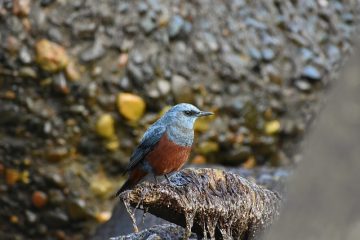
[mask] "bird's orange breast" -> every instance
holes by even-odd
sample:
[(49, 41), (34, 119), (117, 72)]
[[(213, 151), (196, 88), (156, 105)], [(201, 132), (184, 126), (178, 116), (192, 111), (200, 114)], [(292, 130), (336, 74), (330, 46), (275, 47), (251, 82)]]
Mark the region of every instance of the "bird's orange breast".
[(171, 141), (168, 137), (166, 133), (165, 133), (153, 150), (147, 155), (146, 159), (152, 168), (156, 175), (161, 175), (173, 172), (178, 170), (184, 165), (187, 160), (189, 156), (191, 151), (191, 147), (186, 147), (178, 145)]

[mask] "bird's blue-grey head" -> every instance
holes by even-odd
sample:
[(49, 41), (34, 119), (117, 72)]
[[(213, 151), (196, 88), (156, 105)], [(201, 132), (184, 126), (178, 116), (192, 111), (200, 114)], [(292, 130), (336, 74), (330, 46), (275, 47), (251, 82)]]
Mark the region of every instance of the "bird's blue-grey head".
[(164, 123), (177, 125), (177, 126), (189, 129), (193, 129), (194, 125), (195, 122), (197, 118), (205, 116), (213, 115), (213, 113), (211, 112), (205, 112), (200, 110), (196, 107), (191, 104), (186, 103), (182, 103), (174, 106), (164, 114), (163, 119)]

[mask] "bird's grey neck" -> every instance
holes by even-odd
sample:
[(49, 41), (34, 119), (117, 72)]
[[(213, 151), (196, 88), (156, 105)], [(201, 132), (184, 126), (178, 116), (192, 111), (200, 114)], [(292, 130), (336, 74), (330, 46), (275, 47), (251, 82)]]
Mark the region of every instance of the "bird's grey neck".
[(193, 143), (194, 135), (194, 130), (192, 129), (186, 128), (177, 124), (173, 124), (167, 127), (167, 133), (170, 140), (178, 145), (186, 147), (191, 147)]

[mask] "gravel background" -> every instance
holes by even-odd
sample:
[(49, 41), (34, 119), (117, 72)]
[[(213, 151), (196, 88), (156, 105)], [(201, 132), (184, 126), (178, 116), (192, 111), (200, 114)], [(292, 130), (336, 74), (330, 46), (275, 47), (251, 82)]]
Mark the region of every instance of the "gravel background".
[[(232, 0), (172, 1), (150, 0), (145, 1), (45, 0), (38, 1), (18, 0), (2, 0), (0, 4), (0, 220), (0, 235), (5, 239), (86, 239), (94, 230), (97, 225), (109, 219), (114, 202), (108, 199), (124, 179), (119, 175), (127, 163), (128, 158), (147, 126), (155, 120), (166, 106), (181, 102), (192, 102), (201, 109), (216, 111), (216, 118), (201, 122), (197, 127), (197, 138), (191, 160), (198, 164), (220, 164), (251, 169), (257, 166), (291, 166), (299, 160), (298, 144), (321, 105), (323, 93), (333, 79), (337, 79), (338, 68), (352, 51), (353, 34), (358, 21), (357, 1), (259, 1)], [(134, 104), (138, 117), (131, 116), (121, 107), (120, 93), (131, 93), (129, 103)], [(142, 103), (146, 105), (144, 114), (141, 109)]]

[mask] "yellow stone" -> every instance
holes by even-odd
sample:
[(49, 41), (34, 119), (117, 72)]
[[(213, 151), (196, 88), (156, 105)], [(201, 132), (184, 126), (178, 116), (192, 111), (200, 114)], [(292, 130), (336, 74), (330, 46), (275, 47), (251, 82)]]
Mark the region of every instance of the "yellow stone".
[(107, 150), (112, 151), (114, 151), (118, 149), (120, 145), (118, 139), (116, 138), (112, 139), (110, 139), (110, 140), (106, 142), (105, 146)]
[(135, 122), (139, 120), (143, 115), (144, 114), (146, 105), (144, 100), (139, 96), (133, 94), (127, 93), (119, 93), (117, 99), (117, 103), (118, 109), (121, 115), (123, 116), (127, 119)]
[(90, 188), (92, 192), (96, 195), (100, 197), (105, 197), (110, 193), (112, 193), (113, 189), (113, 185), (112, 183), (107, 177), (103, 171), (101, 171), (92, 178)]
[(278, 133), (280, 130), (280, 126), (281, 128), (280, 122), (277, 120), (272, 120), (274, 121), (267, 122), (265, 126), (265, 133), (269, 135), (272, 135)]
[(98, 119), (96, 125), (96, 130), (97, 134), (105, 138), (112, 138), (115, 134), (115, 122), (113, 117), (109, 114), (102, 114)]
[(74, 61), (70, 61), (66, 67), (65, 72), (65, 73), (67, 77), (70, 81), (76, 81), (80, 79), (81, 77), (80, 73), (77, 66)]
[(219, 150), (219, 146), (217, 142), (209, 141), (205, 141), (207, 142), (202, 142), (199, 146), (197, 150), (198, 150), (198, 152), (205, 155), (210, 153), (217, 152)]
[(112, 215), (110, 211), (101, 211), (103, 212), (98, 212), (95, 217), (98, 222), (101, 223), (107, 222), (111, 217), (111, 215)]
[(254, 156), (252, 156), (248, 158), (242, 165), (243, 168), (250, 169), (255, 167), (256, 165), (256, 160)]
[(204, 156), (200, 155), (196, 155), (192, 160), (191, 162), (194, 164), (205, 164), (207, 160), (206, 159)]
[(64, 48), (56, 43), (49, 41), (45, 39), (42, 39), (35, 44), (36, 58), (37, 63), (46, 71), (51, 72), (55, 72), (59, 71), (63, 69), (68, 65), (69, 59), (67, 54)]

